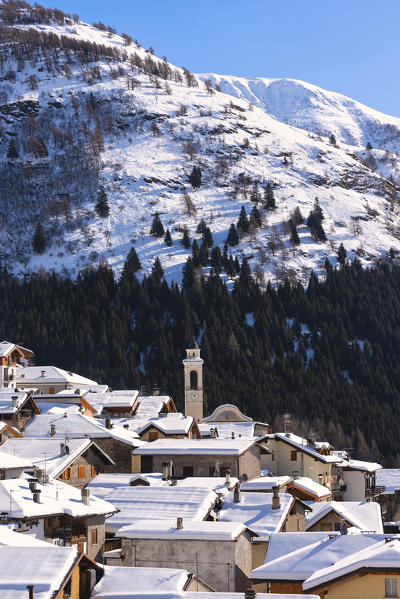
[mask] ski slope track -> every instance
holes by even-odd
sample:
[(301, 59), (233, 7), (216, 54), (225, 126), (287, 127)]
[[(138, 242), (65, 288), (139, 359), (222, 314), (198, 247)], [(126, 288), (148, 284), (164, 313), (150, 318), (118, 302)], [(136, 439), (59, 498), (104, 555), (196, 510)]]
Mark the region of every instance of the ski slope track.
[[(400, 251), (400, 119), (384, 115), (346, 97), (300, 81), (284, 79), (248, 79), (212, 74), (195, 75), (199, 86), (191, 87), (173, 77), (167, 80), (135, 70), (130, 61), (136, 53), (143, 61), (150, 53), (134, 44), (126, 47), (122, 38), (81, 23), (13, 26), (111, 46), (127, 53), (123, 60), (100, 59), (84, 66), (60, 51), (57, 64), (41, 57), (19, 63), (11, 57), (0, 65), (0, 166), (4, 175), (10, 169), (25, 176), (23, 188), (10, 189), (0, 199), (0, 251), (9, 268), (18, 274), (46, 271), (65, 272), (76, 278), (79, 271), (105, 260), (118, 274), (133, 243), (147, 274), (157, 255), (161, 260), (167, 280), (180, 282), (184, 265), (190, 252), (181, 245), (182, 230), (186, 225), (191, 239), (202, 240), (195, 228), (204, 218), (222, 252), (230, 225), (237, 222), (242, 204), (249, 215), (253, 205), (250, 199), (251, 186), (234, 188), (241, 172), (259, 183), (261, 194), (267, 181), (273, 185), (277, 208), (273, 211), (262, 211), (263, 224), (230, 250), (241, 259), (246, 255), (261, 284), (282, 280), (285, 276), (305, 282), (312, 268), (321, 275), (326, 258), (336, 265), (337, 248), (343, 243), (351, 260), (357, 255), (364, 265), (372, 265), (392, 248)], [(327, 242), (316, 242), (305, 224), (298, 226), (300, 245), (292, 246), (288, 224), (291, 212), (298, 206), (306, 219), (317, 197), (322, 208)], [(149, 234), (155, 211), (172, 234), (172, 247)], [(47, 249), (41, 256), (32, 252), (32, 240), (37, 222), (42, 222), (47, 240)], [(104, 185), (111, 212), (106, 218), (97, 217), (94, 207), (99, 186)], [(103, 144), (92, 170), (88, 139), (98, 127), (102, 132)], [(202, 186), (193, 191), (187, 177), (195, 164), (201, 166)], [(47, 156), (37, 155), (26, 139), (32, 135), (45, 141)], [(67, 145), (73, 142), (87, 153), (87, 159), (76, 163)], [(10, 159), (7, 155), (11, 138), (16, 140), (19, 157)], [(70, 207), (68, 215), (54, 206), (67, 196)], [(188, 192), (195, 209), (189, 215), (183, 192)], [(221, 91), (208, 92), (203, 80), (210, 79)], [(277, 240), (277, 251), (270, 251), (271, 239)], [(128, 78), (135, 78), (135, 89), (129, 89)], [(67, 75), (63, 65), (68, 62), (70, 71)], [(89, 77), (87, 72), (96, 68), (96, 74)], [(328, 140), (333, 132), (336, 145)], [(12, 69), (15, 80), (6, 75)], [(172, 72), (183, 72), (171, 65)], [(68, 130), (72, 139), (65, 141)]]

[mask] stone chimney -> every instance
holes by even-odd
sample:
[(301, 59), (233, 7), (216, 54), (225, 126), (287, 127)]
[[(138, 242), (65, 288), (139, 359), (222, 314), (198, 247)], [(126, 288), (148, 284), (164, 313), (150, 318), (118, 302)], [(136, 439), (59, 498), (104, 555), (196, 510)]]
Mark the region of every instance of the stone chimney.
[(32, 493), (36, 490), (37, 480), (38, 479), (32, 478), (30, 479), (28, 479), (29, 488)]
[(45, 470), (43, 469), (37, 469), (36, 472), (36, 476), (37, 480), (40, 485), (44, 485), (45, 481)]
[(81, 492), (82, 501), (86, 507), (90, 505), (90, 489), (86, 488), (83, 488)]
[(55, 424), (51, 424), (50, 427), (50, 436), (54, 436), (56, 433), (56, 426)]
[(11, 401), (12, 399), (12, 408), (14, 409), (18, 408), (18, 396), (12, 396)]
[(37, 489), (36, 489), (32, 492), (33, 494), (33, 501), (36, 503), (41, 503), (40, 498), (41, 490)]
[(68, 455), (69, 453), (69, 448), (67, 444), (65, 443), (60, 443), (60, 455), (63, 456)]
[(278, 486), (274, 486), (273, 488), (272, 505), (272, 509), (280, 509), (281, 505), (279, 492), (279, 488)]
[(42, 370), (41, 373), (41, 377), (45, 377), (45, 370)]
[(234, 503), (240, 503), (241, 501), (240, 483), (236, 483), (234, 489)]
[(182, 517), (178, 517), (177, 520), (177, 528), (178, 530), (182, 530), (183, 528), (183, 519)]
[(112, 427), (112, 426), (111, 422), (110, 417), (106, 417), (105, 421), (105, 425), (106, 429), (111, 429)]

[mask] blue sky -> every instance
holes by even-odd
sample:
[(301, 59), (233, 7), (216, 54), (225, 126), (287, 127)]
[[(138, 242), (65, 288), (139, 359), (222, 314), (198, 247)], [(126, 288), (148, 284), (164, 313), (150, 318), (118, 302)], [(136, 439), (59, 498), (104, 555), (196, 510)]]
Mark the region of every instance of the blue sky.
[(400, 12), (400, 0), (286, 0), (286, 2), (269, 0), (163, 0), (55, 0), (50, 2), (41, 0), (41, 4), (77, 14), (86, 22), (102, 21), (135, 38), (145, 47), (153, 46), (156, 56), (166, 55), (170, 62), (196, 72), (213, 72), (243, 76), (290, 77), (304, 80), (328, 89), (340, 92), (379, 110), (400, 117), (400, 38), (399, 34)]

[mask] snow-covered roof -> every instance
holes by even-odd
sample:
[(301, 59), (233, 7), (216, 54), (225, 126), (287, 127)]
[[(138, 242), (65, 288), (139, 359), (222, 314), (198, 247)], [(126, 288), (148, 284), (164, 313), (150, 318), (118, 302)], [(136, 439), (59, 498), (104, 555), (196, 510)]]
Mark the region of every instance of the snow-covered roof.
[(289, 485), (289, 487), (293, 487), (310, 495), (314, 497), (319, 499), (329, 497), (331, 496), (331, 491), (326, 487), (316, 482), (308, 477), (298, 477), (292, 481)]
[(338, 516), (358, 529), (378, 533), (383, 533), (383, 528), (381, 512), (381, 508), (379, 504), (375, 502), (345, 502), (331, 501), (329, 502), (311, 502), (307, 503), (312, 507), (313, 511), (306, 516), (306, 529), (308, 530), (319, 521), (331, 512), (335, 512)]
[[(252, 571), (250, 576), (252, 580), (280, 580), (303, 581), (307, 579), (317, 570), (331, 565), (341, 559), (358, 551), (375, 545), (377, 541), (382, 539), (384, 535), (337, 535), (328, 537), (326, 533), (320, 533), (322, 537), (308, 540), (308, 534), (314, 533), (277, 533), (277, 535), (272, 535), (270, 539), (274, 544), (283, 543), (279, 557), (273, 558), (268, 547), (265, 563)], [(291, 536), (283, 538), (287, 534)], [(283, 548), (287, 551), (283, 554)]]
[(350, 459), (348, 460), (342, 460), (341, 465), (343, 469), (354, 470), (358, 470), (362, 471), (371, 472), (379, 471), (383, 467), (378, 463), (369, 462), (363, 461)]
[(166, 415), (161, 417), (157, 416), (149, 419), (141, 419), (137, 418), (133, 419), (132, 425), (139, 435), (146, 431), (149, 428), (154, 427), (166, 434), (188, 434), (193, 423), (193, 418), (190, 416), (185, 416), (181, 413), (167, 413)]
[(156, 596), (160, 593), (164, 593), (183, 590), (185, 586), (190, 578), (190, 574), (185, 570), (161, 568), (137, 567), (121, 567), (105, 566), (103, 576), (99, 583), (93, 588), (91, 599), (106, 599), (129, 598), (131, 594), (148, 593), (148, 597), (152, 596)]
[(32, 460), (28, 457), (20, 458), (19, 456), (2, 451), (0, 447), (0, 470), (9, 469), (17, 469), (21, 468), (23, 469), (32, 466)]
[(385, 487), (385, 493), (390, 494), (394, 494), (396, 490), (400, 490), (400, 469), (381, 469), (376, 472), (376, 485)]
[(243, 523), (237, 522), (194, 521), (183, 519), (183, 528), (178, 530), (176, 518), (175, 520), (139, 520), (130, 525), (120, 528), (116, 535), (120, 537), (142, 539), (196, 540), (213, 541), (231, 541), (236, 539), (247, 529)]
[(48, 402), (44, 402), (38, 401), (38, 397), (34, 397), (35, 403), (39, 409), (41, 414), (61, 415), (68, 414), (77, 414), (81, 413), (81, 408), (79, 405), (72, 403), (61, 403), (61, 401), (52, 403)]
[(19, 430), (14, 427), (11, 426), (5, 422), (1, 421), (0, 422), (0, 434), (2, 434), (4, 433), (6, 429), (10, 432), (15, 436), (19, 438), (23, 437)]
[(14, 390), (5, 390), (1, 389), (0, 392), (0, 414), (16, 413), (26, 401), (28, 397), (28, 393), (24, 392), (17, 392)]
[(226, 477), (213, 477), (190, 477), (183, 479), (177, 481), (177, 487), (202, 487), (207, 488), (214, 491), (219, 495), (227, 495), (234, 486), (238, 481), (237, 477), (230, 477), (229, 487), (226, 486)]
[(242, 483), (240, 487), (242, 491), (265, 491), (270, 492), (276, 486), (280, 487), (289, 484), (293, 479), (288, 476), (262, 476)]
[(71, 547), (55, 547), (50, 545), (46, 547), (24, 547), (0, 546), (0, 595), (2, 599), (21, 599), (28, 596), (27, 585), (30, 584), (34, 585), (35, 599), (51, 599), (62, 584), (77, 559), (77, 552)]
[(7, 341), (1, 341), (0, 344), (0, 357), (7, 357), (16, 347), (18, 350), (22, 350), (25, 353), (33, 354), (33, 351), (26, 348)]
[[(240, 437), (249, 439), (254, 437), (256, 435), (254, 434), (256, 423), (254, 422), (211, 422), (207, 424), (208, 429), (212, 428), (217, 429), (219, 439), (220, 438), (232, 438), (232, 432), (235, 438), (240, 438)], [(204, 428), (205, 424), (202, 425)]]
[(79, 438), (106, 438), (111, 437), (135, 447), (141, 446), (145, 443), (137, 439), (138, 435), (133, 431), (126, 430), (121, 426), (117, 426), (113, 425), (112, 428), (106, 428), (103, 420), (95, 419), (84, 415), (80, 413), (74, 413), (64, 412), (58, 415), (51, 413), (37, 415), (28, 422), (25, 426), (25, 438), (31, 437), (40, 438), (38, 437), (50, 438), (50, 429), (51, 425), (55, 425), (55, 433), (51, 438), (56, 438), (64, 440), (66, 435), (68, 439)]
[(141, 419), (142, 418), (147, 418), (156, 417), (165, 405), (172, 399), (168, 396), (143, 396), (138, 398), (138, 405), (135, 412), (135, 418)]
[(297, 450), (302, 451), (306, 453), (315, 459), (324, 463), (337, 463), (342, 461), (337, 456), (329, 455), (322, 455), (318, 453), (315, 448), (311, 447), (308, 443), (307, 440), (292, 433), (274, 433), (272, 437), (279, 441), (281, 441), (290, 445)]
[(145, 519), (150, 517), (154, 520), (175, 519), (181, 517), (190, 520), (203, 520), (216, 503), (218, 496), (214, 492), (202, 487), (180, 487), (174, 486), (156, 487), (152, 486), (148, 487), (136, 486), (138, 487), (118, 487), (104, 497), (121, 511), (105, 521), (107, 530), (115, 531), (123, 526), (129, 525), (138, 520)]
[(143, 479), (150, 484), (148, 486), (166, 486), (170, 483), (167, 481), (162, 480), (162, 474), (160, 473), (143, 474), (121, 473), (103, 473), (98, 475), (89, 482), (87, 486), (91, 491), (92, 493), (98, 497), (103, 498), (114, 489), (118, 487), (126, 487), (130, 486), (130, 483), (138, 479)]
[(72, 486), (57, 480), (44, 485), (36, 484), (36, 488), (40, 490), (40, 503), (33, 502), (33, 493), (29, 490), (28, 478), (17, 478), (0, 481), (0, 512), (5, 512), (15, 519), (32, 518), (56, 514), (65, 514), (74, 517), (87, 517), (95, 515), (106, 515), (116, 511), (113, 505), (108, 502), (91, 495), (89, 501), (89, 505), (85, 505), (82, 501), (80, 490)]
[(118, 391), (94, 393), (92, 392), (88, 393), (86, 397), (90, 404), (97, 408), (99, 413), (101, 412), (100, 407), (105, 411), (108, 409), (125, 408), (130, 409), (134, 404), (138, 396), (139, 392), (138, 390), (127, 390), (125, 391)]
[(25, 437), (20, 439), (9, 439), (4, 442), (1, 447), (2, 451), (12, 455), (15, 455), (23, 459), (29, 459), (34, 466), (45, 469), (47, 474), (52, 478), (59, 476), (74, 460), (91, 446), (95, 447), (110, 464), (114, 463), (96, 444), (89, 439), (79, 438), (69, 439), (67, 443), (69, 450), (69, 454), (61, 455), (61, 439), (53, 438), (29, 438)]
[(316, 531), (318, 532), (278, 532), (272, 533), (269, 537), (269, 542), (266, 556), (264, 560), (266, 564), (281, 557), (308, 546), (312, 545), (325, 539), (340, 535), (339, 531), (325, 532)]
[(6, 546), (19, 547), (48, 547), (50, 543), (43, 541), (28, 533), (20, 533), (15, 526), (5, 525), (0, 525), (0, 545)]
[(27, 367), (22, 367), (17, 369), (17, 384), (31, 384), (35, 386), (42, 384), (47, 384), (51, 383), (60, 384), (68, 384), (80, 386), (96, 385), (96, 382), (70, 371), (66, 371), (56, 366), (29, 366)]
[(266, 536), (281, 529), (295, 500), (290, 494), (284, 493), (279, 493), (281, 506), (276, 509), (272, 509), (272, 499), (273, 495), (270, 493), (265, 493), (241, 492), (241, 500), (238, 504), (233, 501), (233, 492), (226, 498), (218, 515), (218, 520), (226, 522), (242, 522), (253, 532), (259, 536)]
[(135, 453), (141, 455), (231, 455), (240, 456), (255, 443), (254, 439), (213, 439), (178, 439), (170, 438), (168, 439), (159, 439), (136, 450)]
[[(368, 546), (352, 552), (343, 558), (330, 563), (329, 566), (316, 569), (303, 584), (304, 590), (316, 588), (340, 577), (346, 576), (364, 568), (373, 569), (395, 570), (398, 574), (400, 559), (400, 539), (389, 540), (385, 539)], [(359, 534), (356, 538), (360, 537)]]

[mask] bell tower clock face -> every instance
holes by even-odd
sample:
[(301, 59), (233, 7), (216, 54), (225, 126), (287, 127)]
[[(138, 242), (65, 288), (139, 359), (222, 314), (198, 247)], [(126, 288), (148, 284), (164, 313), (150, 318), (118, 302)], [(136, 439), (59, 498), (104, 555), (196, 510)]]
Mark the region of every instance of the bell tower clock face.
[(196, 401), (200, 399), (200, 395), (198, 391), (194, 390), (191, 390), (189, 394), (189, 399), (193, 401)]

